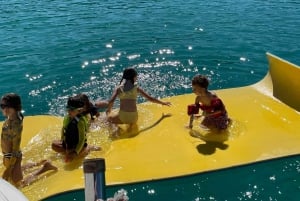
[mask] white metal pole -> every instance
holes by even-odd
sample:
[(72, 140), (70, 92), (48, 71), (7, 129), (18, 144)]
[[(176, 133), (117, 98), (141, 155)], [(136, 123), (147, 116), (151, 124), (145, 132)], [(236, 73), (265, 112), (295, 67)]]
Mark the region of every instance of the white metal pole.
[(98, 199), (106, 200), (105, 177), (105, 160), (102, 158), (97, 158), (95, 159), (85, 159), (83, 163), (83, 167), (85, 178), (85, 201), (94, 201)]

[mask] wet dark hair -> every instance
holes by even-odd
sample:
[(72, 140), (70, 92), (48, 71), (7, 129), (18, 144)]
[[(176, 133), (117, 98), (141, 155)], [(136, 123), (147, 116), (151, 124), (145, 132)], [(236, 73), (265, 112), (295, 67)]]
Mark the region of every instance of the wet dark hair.
[(82, 93), (80, 94), (79, 95), (84, 104), (85, 109), (87, 109), (88, 110), (90, 106), (90, 102), (91, 103), (88, 96), (85, 94)]
[(89, 100), (89, 97), (85, 94), (82, 93), (78, 95), (80, 96), (82, 101), (83, 101), (85, 110), (82, 114), (85, 115), (90, 114), (92, 120), (96, 119), (95, 118), (94, 116), (97, 116), (98, 112), (98, 108)]
[(129, 80), (133, 83), (131, 84), (134, 84), (134, 77), (138, 76), (137, 75), (137, 71), (133, 68), (126, 68), (123, 72), (123, 74), (122, 78), (120, 82), (120, 84), (122, 83), (123, 79)]
[(203, 75), (197, 75), (193, 77), (192, 81), (192, 85), (197, 85), (203, 88), (207, 89), (209, 84), (209, 81), (207, 77)]
[(5, 94), (1, 99), (1, 105), (4, 105), (8, 107), (13, 108), (17, 111), (21, 111), (22, 109), (21, 99), (19, 95), (14, 93), (7, 93), (9, 94)]
[(73, 97), (69, 97), (68, 100), (66, 108), (70, 110), (82, 108), (84, 107), (84, 103), (82, 99), (79, 95), (77, 95)]

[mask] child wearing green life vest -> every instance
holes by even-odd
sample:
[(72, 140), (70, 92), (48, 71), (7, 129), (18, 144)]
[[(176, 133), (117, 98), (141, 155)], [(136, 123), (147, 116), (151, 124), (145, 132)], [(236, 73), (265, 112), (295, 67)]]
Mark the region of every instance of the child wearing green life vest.
[(77, 157), (83, 157), (87, 155), (91, 151), (96, 151), (100, 150), (100, 147), (92, 146), (88, 146), (87, 142), (87, 138), (86, 134), (88, 130), (88, 121), (87, 116), (83, 114), (84, 108), (84, 103), (81, 97), (79, 95), (72, 97), (68, 99), (66, 110), (67, 108), (68, 114), (64, 118), (63, 122), (63, 126), (61, 132), (61, 140), (54, 140), (52, 143), (52, 149), (57, 152), (65, 154), (65, 162), (73, 161), (72, 160)]

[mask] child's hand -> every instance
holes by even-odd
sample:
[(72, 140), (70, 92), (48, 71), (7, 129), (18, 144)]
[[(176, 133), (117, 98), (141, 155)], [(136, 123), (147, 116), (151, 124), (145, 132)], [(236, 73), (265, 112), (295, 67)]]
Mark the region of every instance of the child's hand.
[(162, 105), (169, 106), (173, 105), (170, 103), (172, 102), (163, 102)]
[(111, 112), (111, 109), (107, 109), (106, 112), (107, 117)]
[(66, 164), (68, 162), (71, 162), (77, 155), (78, 154), (74, 151), (71, 152), (67, 153), (66, 152), (65, 160)]
[(194, 117), (195, 118), (199, 118), (203, 116), (204, 115), (199, 114), (195, 114)]
[(193, 127), (193, 125), (186, 125), (185, 128), (190, 129), (194, 128)]

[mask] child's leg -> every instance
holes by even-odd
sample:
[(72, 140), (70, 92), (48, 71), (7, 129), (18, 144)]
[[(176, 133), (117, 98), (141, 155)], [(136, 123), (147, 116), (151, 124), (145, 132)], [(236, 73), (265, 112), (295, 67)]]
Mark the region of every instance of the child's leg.
[(35, 172), (35, 175), (39, 175), (50, 170), (52, 170), (56, 171), (57, 169), (57, 167), (53, 165), (50, 161), (46, 160), (43, 162), (42, 168)]
[(102, 150), (101, 147), (92, 145), (88, 145), (88, 147), (86, 148), (89, 152), (92, 151), (101, 151)]
[(30, 184), (36, 180), (37, 180), (38, 176), (46, 172), (51, 170), (56, 171), (57, 171), (57, 167), (51, 164), (52, 163), (46, 160), (44, 160), (38, 163), (35, 164), (39, 164), (43, 163), (42, 167), (31, 174), (24, 179), (21, 183), (21, 187), (22, 187), (26, 186)]
[(109, 120), (107, 121), (113, 124), (122, 124), (124, 123), (120, 120), (119, 115), (120, 114), (115, 114), (108, 116), (107, 120)]
[(66, 150), (63, 146), (62, 141), (60, 140), (54, 140), (51, 145), (53, 151), (54, 150), (55, 152), (62, 153), (66, 151)]
[(88, 145), (87, 147), (83, 148), (81, 152), (79, 153), (79, 157), (84, 157), (88, 155), (91, 151), (101, 151), (101, 147), (92, 145)]
[(39, 166), (45, 163), (47, 160), (42, 160), (39, 162), (37, 162), (33, 163), (35, 162), (30, 162), (26, 164), (21, 166), (22, 170), (22, 171), (26, 171), (27, 169), (31, 169), (30, 168)]
[(130, 132), (134, 132), (138, 133), (138, 127), (137, 123), (132, 123), (134, 124), (129, 124), (127, 131)]

